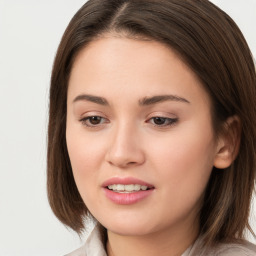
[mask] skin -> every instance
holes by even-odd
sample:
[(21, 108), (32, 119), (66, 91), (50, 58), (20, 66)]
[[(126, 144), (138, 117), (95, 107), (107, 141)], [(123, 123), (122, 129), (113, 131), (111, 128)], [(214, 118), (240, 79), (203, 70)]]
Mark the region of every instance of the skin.
[[(135, 255), (139, 256), (168, 255), (180, 255), (197, 239), (199, 229), (198, 214), (201, 207), (203, 195), (213, 166), (226, 168), (231, 162), (226, 139), (221, 137), (217, 141), (212, 126), (210, 99), (197, 77), (173, 51), (160, 43), (152, 41), (143, 41), (107, 36), (90, 43), (78, 55), (73, 65), (69, 82), (67, 105), (67, 119), (66, 140), (74, 176), (79, 192), (92, 215), (108, 230), (108, 240), (107, 247), (108, 255)], [(134, 177), (154, 185), (155, 189), (150, 196), (132, 205), (118, 205), (107, 198), (102, 188), (102, 183), (113, 177)], [(173, 95), (184, 100), (170, 99), (148, 104), (142, 104), (144, 99), (161, 95)], [(85, 94), (104, 98), (103, 102), (86, 97), (80, 97)], [(100, 116), (96, 121), (87, 117)], [(163, 117), (159, 126), (159, 120), (153, 117)]]

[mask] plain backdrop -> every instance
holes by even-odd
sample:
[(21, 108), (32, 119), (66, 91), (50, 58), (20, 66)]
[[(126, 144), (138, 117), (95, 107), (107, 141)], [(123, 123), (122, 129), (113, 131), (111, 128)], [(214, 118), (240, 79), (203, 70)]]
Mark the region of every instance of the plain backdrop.
[[(46, 194), (46, 138), (48, 99), (48, 93), (51, 68), (58, 44), (66, 26), (73, 15), (86, 2), (82, 0), (0, 0), (0, 256), (39, 256), (44, 255), (51, 256), (63, 255), (80, 246), (83, 241), (79, 239), (77, 235), (65, 228), (53, 215), (48, 204)], [(212, 1), (225, 10), (237, 23), (243, 32), (253, 53), (256, 57), (256, 0), (214, 0)], [(252, 219), (253, 227), (256, 231), (256, 221)], [(253, 209), (254, 213), (256, 209), (254, 205)]]

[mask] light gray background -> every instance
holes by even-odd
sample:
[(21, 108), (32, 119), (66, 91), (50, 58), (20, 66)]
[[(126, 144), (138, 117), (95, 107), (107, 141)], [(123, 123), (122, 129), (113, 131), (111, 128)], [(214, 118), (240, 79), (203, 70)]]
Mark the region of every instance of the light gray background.
[[(0, 256), (35, 256), (44, 255), (51, 256), (62, 255), (78, 247), (82, 243), (74, 233), (67, 230), (53, 215), (48, 205), (46, 194), (46, 139), (48, 95), (51, 68), (55, 53), (62, 34), (70, 19), (85, 1), (81, 0), (0, 0)], [(222, 8), (237, 22), (244, 34), (255, 57), (256, 55), (256, 0), (214, 0), (213, 2)], [(253, 229), (256, 230), (256, 221), (252, 220)], [(255, 213), (256, 207), (252, 207)]]

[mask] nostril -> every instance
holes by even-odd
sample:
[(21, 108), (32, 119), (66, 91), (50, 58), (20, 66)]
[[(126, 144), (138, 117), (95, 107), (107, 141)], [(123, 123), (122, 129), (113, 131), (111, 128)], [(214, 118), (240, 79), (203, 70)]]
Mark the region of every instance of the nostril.
[(132, 165), (136, 164), (136, 162), (128, 162), (128, 165)]

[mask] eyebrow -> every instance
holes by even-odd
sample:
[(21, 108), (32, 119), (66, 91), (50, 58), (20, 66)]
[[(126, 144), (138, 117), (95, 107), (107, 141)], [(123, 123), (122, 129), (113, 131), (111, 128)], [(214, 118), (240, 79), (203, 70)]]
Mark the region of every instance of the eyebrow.
[(150, 105), (167, 101), (173, 101), (187, 103), (189, 104), (190, 103), (187, 99), (180, 97), (176, 95), (157, 95), (159, 96), (147, 97), (146, 97), (139, 101), (139, 105), (143, 106)]
[[(158, 96), (146, 97), (138, 101), (140, 106), (144, 106), (151, 105), (167, 101), (173, 101), (187, 103), (189, 104), (190, 103), (187, 99), (180, 97), (176, 95), (156, 95)], [(77, 102), (78, 101), (87, 101), (95, 103), (101, 105), (105, 106), (109, 106), (109, 104), (107, 100), (105, 98), (97, 96), (85, 94), (80, 94), (82, 95), (78, 95), (73, 101), (73, 103)]]
[(85, 94), (80, 94), (82, 95), (78, 95), (73, 101), (73, 103), (77, 102), (78, 101), (87, 101), (95, 103), (101, 105), (105, 106), (109, 105), (108, 101), (104, 98), (96, 96)]

